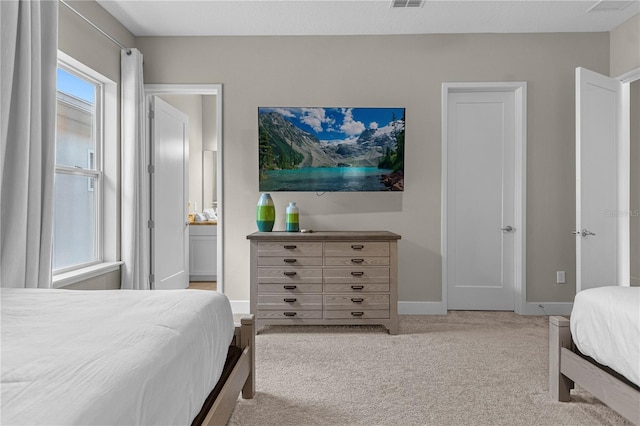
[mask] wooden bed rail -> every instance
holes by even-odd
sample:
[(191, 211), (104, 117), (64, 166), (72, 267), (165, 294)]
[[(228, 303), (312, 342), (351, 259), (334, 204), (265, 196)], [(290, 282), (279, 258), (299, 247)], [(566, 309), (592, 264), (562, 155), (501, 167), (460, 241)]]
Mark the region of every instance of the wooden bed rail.
[(226, 425), (232, 413), (237, 401), (239, 393), (242, 392), (242, 397), (249, 400), (255, 396), (255, 377), (254, 373), (255, 363), (255, 337), (256, 331), (254, 315), (249, 315), (241, 319), (240, 325), (235, 327), (234, 337), (235, 345), (240, 347), (243, 351), (240, 357), (207, 415), (202, 424), (203, 426)]
[(550, 316), (549, 321), (549, 393), (555, 401), (570, 402), (570, 390), (574, 388), (574, 382), (627, 419), (636, 425), (640, 425), (640, 391), (599, 366), (576, 353), (572, 339), (569, 319), (558, 316)]

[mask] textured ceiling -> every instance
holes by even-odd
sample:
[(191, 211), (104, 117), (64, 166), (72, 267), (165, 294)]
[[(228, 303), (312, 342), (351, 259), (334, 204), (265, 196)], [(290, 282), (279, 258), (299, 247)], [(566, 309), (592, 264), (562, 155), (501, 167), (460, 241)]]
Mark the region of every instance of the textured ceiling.
[(270, 35), (357, 35), (390, 34), (469, 33), (588, 32), (610, 31), (640, 11), (640, 0), (613, 3), (630, 3), (621, 10), (587, 12), (598, 2), (575, 0), (536, 1), (532, 0), (494, 1), (475, 0), (471, 1), (441, 1), (427, 0), (422, 8), (390, 8), (391, 0), (237, 0), (233, 1), (215, 0), (204, 1), (174, 0), (97, 0), (101, 5), (133, 33), (137, 36)]

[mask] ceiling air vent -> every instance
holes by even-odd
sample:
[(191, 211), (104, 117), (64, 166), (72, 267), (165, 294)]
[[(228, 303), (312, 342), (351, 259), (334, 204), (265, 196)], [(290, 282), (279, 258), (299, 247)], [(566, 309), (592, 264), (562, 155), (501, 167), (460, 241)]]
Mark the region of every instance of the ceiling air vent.
[(626, 1), (604, 0), (600, 0), (590, 8), (586, 12), (599, 12), (618, 11), (622, 10), (634, 2), (632, 1)]
[(424, 0), (392, 0), (391, 7), (394, 8), (415, 8), (422, 7), (424, 4)]

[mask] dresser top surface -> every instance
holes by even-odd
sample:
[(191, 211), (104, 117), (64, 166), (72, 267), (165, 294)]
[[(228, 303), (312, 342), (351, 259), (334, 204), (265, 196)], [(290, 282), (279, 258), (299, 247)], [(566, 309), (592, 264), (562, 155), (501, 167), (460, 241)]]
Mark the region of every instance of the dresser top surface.
[(350, 241), (354, 240), (377, 241), (399, 240), (402, 236), (388, 231), (316, 231), (304, 233), (300, 232), (287, 232), (279, 231), (277, 232), (257, 232), (247, 235), (247, 239), (252, 240), (264, 241), (281, 240), (311, 241), (315, 240), (330, 241)]

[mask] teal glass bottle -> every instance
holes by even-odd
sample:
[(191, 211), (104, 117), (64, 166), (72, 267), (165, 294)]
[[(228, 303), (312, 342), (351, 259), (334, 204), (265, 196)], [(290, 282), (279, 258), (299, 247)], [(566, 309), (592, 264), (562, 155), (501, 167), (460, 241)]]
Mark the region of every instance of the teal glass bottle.
[(261, 195), (257, 205), (256, 216), (257, 227), (260, 232), (271, 232), (273, 228), (275, 221), (275, 206), (270, 194), (266, 193), (261, 194)]
[(299, 210), (295, 202), (290, 202), (286, 210), (286, 232), (299, 232)]

